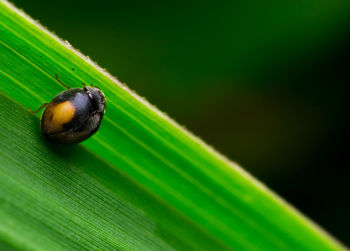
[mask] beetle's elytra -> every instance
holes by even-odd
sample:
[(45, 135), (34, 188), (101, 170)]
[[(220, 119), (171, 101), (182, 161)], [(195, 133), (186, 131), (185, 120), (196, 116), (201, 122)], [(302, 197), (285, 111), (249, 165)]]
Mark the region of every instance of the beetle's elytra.
[(41, 131), (45, 138), (51, 142), (56, 143), (62, 143), (69, 144), (78, 143), (86, 139), (92, 135), (98, 130), (105, 111), (106, 101), (104, 94), (99, 88), (90, 86), (85, 86), (82, 88), (73, 88), (71, 89), (58, 80), (57, 75), (56, 76), (57, 80), (68, 89), (58, 94), (46, 107), (41, 118)]

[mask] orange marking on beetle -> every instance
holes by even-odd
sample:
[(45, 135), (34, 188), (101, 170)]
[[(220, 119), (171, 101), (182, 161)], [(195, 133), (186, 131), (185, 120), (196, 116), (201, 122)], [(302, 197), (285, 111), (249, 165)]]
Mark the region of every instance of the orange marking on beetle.
[(63, 125), (71, 121), (74, 116), (75, 112), (75, 108), (70, 101), (66, 101), (49, 107), (47, 117), (48, 121), (47, 125), (47, 129), (49, 133), (54, 133), (59, 132), (63, 130)]

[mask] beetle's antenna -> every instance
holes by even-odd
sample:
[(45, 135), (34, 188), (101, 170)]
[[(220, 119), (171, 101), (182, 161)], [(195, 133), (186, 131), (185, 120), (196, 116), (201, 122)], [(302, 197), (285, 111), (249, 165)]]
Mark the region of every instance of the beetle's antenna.
[(70, 89), (70, 87), (64, 84), (58, 79), (58, 75), (56, 73), (55, 77), (56, 75), (56, 79), (61, 85), (67, 89)]
[(86, 86), (86, 85), (83, 81), (82, 85), (83, 83), (83, 88), (87, 87)]

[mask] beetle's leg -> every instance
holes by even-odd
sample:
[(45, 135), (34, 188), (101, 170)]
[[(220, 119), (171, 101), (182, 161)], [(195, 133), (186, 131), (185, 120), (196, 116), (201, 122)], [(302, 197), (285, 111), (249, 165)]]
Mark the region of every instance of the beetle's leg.
[(64, 87), (67, 89), (70, 89), (70, 87), (61, 82), (58, 78), (58, 76), (56, 73), (55, 77), (56, 75), (56, 80)]
[(36, 114), (37, 113), (42, 109), (48, 105), (48, 103), (44, 103), (44, 104), (40, 106), (37, 110), (34, 111), (29, 108), (28, 108), (31, 113)]
[(82, 85), (83, 83), (83, 88), (87, 87), (86, 86), (86, 85), (83, 81)]

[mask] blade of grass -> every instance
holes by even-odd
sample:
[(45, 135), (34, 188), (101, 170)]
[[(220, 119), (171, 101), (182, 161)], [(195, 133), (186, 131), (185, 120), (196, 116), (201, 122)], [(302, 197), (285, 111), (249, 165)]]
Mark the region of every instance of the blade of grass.
[(0, 219), (0, 236), (13, 241), (13, 245), (23, 248), (51, 250), (63, 248), (72, 249), (88, 248), (109, 249), (138, 247), (156, 249), (171, 249), (173, 244), (176, 248), (185, 249), (209, 247), (213, 248), (220, 244), (214, 239), (204, 233), (193, 224), (155, 198), (113, 167), (109, 165), (81, 146), (58, 146), (49, 144), (42, 139), (38, 126), (38, 118), (29, 113), (26, 108), (0, 93), (0, 118), (7, 118), (0, 125), (0, 157)]
[[(89, 244), (93, 247), (146, 248), (165, 249), (171, 246), (180, 249), (192, 246), (203, 249), (227, 248), (257, 250), (261, 249), (306, 250), (341, 250), (342, 246), (236, 165), (225, 158), (132, 92), (88, 59), (73, 50), (69, 44), (58, 39), (4, 0), (0, 6), (0, 90), (6, 95), (2, 99), (9, 104), (7, 95), (26, 107), (35, 108), (48, 101), (63, 89), (54, 78), (56, 72), (62, 81), (72, 87), (81, 87), (82, 82), (100, 87), (107, 97), (107, 111), (100, 130), (96, 135), (82, 144), (87, 150), (82, 150), (81, 146), (74, 148), (79, 154), (71, 154), (62, 148), (58, 153), (49, 147), (45, 150), (42, 141), (30, 139), (39, 135), (37, 117), (21, 137), (28, 139), (22, 149), (14, 148), (12, 159), (3, 154), (4, 174), (15, 164), (25, 169), (23, 163), (30, 162), (32, 167), (41, 171), (50, 167), (57, 171), (57, 166), (64, 166), (57, 175), (50, 179), (46, 176), (33, 177), (25, 175), (29, 182), (36, 182), (38, 177), (47, 184), (32, 191), (23, 184), (12, 181), (17, 172), (1, 181), (13, 194), (21, 194), (28, 203), (33, 201), (33, 207), (21, 206), (14, 195), (12, 201), (8, 196), (0, 218), (5, 220), (13, 211), (12, 226), (1, 223), (2, 233), (11, 237), (14, 243), (21, 242), (22, 228), (34, 233), (47, 229), (47, 234), (43, 235), (41, 242), (53, 247), (61, 242), (62, 229), (66, 227), (76, 241), (63, 244), (72, 247)], [(97, 198), (102, 198), (96, 186), (108, 187), (111, 191), (118, 188), (120, 182), (117, 178), (107, 179), (108, 175), (112, 176), (122, 172), (124, 177), (152, 200), (159, 201), (157, 205), (152, 206), (148, 213), (155, 211), (150, 223), (170, 227), (159, 231), (162, 238), (150, 235), (142, 240), (134, 237), (140, 236), (138, 222), (132, 213), (124, 212), (136, 225), (130, 224), (122, 228), (117, 217), (119, 212), (106, 216), (103, 208), (117, 206), (118, 198), (111, 197), (95, 204)], [(38, 195), (45, 194), (53, 183), (57, 189), (66, 185), (65, 172), (72, 172), (71, 168), (77, 168), (82, 177), (89, 176), (88, 170), (96, 169), (102, 177), (92, 174), (92, 181), (71, 181), (75, 188), (74, 193), (66, 191), (66, 195), (78, 204), (69, 204), (52, 217), (39, 205), (41, 201), (49, 211), (65, 202), (53, 200), (51, 193), (37, 199)], [(86, 198), (94, 198), (88, 204), (96, 214), (88, 214), (79, 219), (72, 213), (76, 210), (83, 210)], [(170, 209), (169, 220), (159, 216), (165, 207)], [(32, 227), (23, 228), (28, 215), (28, 222), (42, 216), (37, 224), (27, 223)], [(1, 149), (16, 144), (7, 137)], [(29, 233), (23, 243), (28, 246), (34, 237)], [(135, 205), (135, 210), (146, 206), (147, 200)], [(14, 120), (7, 124), (7, 133), (11, 132)], [(133, 190), (125, 196), (127, 202), (133, 195)], [(65, 161), (77, 161), (76, 165), (69, 166)], [(20, 120), (17, 134), (25, 121)], [(122, 232), (121, 237), (112, 233), (118, 230)], [(17, 110), (22, 110), (22, 117), (26, 113), (17, 104)], [(183, 232), (190, 233), (189, 238), (182, 236)], [(91, 192), (84, 196), (83, 188)], [(179, 233), (180, 225), (185, 228)], [(56, 154), (63, 158), (58, 161)], [(84, 217), (92, 222), (84, 222)], [(81, 159), (89, 160), (83, 163)], [(144, 228), (149, 228), (145, 222)]]

